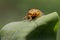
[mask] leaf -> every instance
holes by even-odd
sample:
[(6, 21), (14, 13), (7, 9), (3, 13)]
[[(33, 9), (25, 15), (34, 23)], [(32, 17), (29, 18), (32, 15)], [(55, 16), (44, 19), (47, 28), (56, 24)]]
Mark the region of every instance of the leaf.
[(57, 40), (60, 40), (60, 21), (59, 19), (58, 26), (59, 26), (57, 32)]
[[(18, 21), (18, 22), (12, 22), (12, 23), (9, 23), (5, 25), (5, 26), (0, 30), (0, 33), (1, 33), (1, 40), (40, 40), (41, 39), (42, 40), (50, 38), (52, 40), (52, 37), (55, 39), (56, 36), (55, 35), (53, 28), (54, 28), (55, 25), (59, 19), (58, 17), (59, 17), (56, 12), (53, 12), (53, 13), (46, 15), (40, 17), (36, 19), (31, 21), (28, 21), (28, 20), (22, 20), (22, 21)], [(52, 37), (50, 35), (52, 35)], [(49, 35), (49, 36), (48, 35)], [(54, 36), (55, 36), (55, 37)], [(48, 37), (48, 38), (47, 38)]]
[(59, 25), (59, 21), (58, 21), (55, 26), (54, 28), (54, 32), (57, 32)]

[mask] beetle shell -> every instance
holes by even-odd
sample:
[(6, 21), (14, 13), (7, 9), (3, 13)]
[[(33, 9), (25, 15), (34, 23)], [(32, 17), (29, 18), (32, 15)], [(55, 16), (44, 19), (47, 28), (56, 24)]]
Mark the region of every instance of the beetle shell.
[(31, 9), (31, 11), (30, 9), (25, 17), (26, 19), (30, 20), (34, 19), (43, 15), (43, 13), (38, 9)]

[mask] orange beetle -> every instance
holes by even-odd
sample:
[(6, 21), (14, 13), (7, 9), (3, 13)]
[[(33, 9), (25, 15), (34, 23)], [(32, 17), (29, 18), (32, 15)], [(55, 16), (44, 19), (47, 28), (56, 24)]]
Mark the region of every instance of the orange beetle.
[(29, 10), (27, 14), (24, 18), (28, 20), (30, 20), (34, 19), (43, 15), (43, 13), (38, 9), (33, 9)]

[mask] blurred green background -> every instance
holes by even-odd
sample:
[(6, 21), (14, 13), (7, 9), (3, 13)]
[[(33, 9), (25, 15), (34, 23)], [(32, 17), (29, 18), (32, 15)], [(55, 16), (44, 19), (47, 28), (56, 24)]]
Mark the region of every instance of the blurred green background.
[(25, 15), (29, 9), (34, 8), (38, 8), (39, 9), (46, 14), (53, 12), (57, 11), (56, 12), (60, 15), (60, 0), (0, 0), (0, 28), (1, 28), (6, 24), (10, 22), (16, 21), (20, 21)]
[[(35, 8), (39, 9), (46, 14), (52, 13), (53, 12), (57, 12), (60, 17), (60, 0), (0, 0), (0, 29), (5, 25), (8, 23), (16, 21), (18, 21), (22, 20), (22, 19), (26, 14), (29, 9), (34, 8)], [(53, 40), (54, 39), (55, 40), (55, 39), (51, 37), (50, 39)], [(48, 40), (50, 38), (46, 39)], [(48, 36), (48, 35), (47, 34), (47, 36)], [(56, 35), (55, 34), (55, 36), (56, 36)], [(59, 37), (60, 37), (60, 36), (59, 35)]]

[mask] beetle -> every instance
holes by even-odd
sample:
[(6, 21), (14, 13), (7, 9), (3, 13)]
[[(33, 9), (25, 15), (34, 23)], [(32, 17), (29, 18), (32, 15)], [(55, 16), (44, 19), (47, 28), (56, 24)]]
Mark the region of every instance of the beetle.
[(43, 12), (38, 9), (30, 9), (27, 13), (25, 17), (24, 18), (28, 20), (31, 20), (42, 16), (43, 14)]

